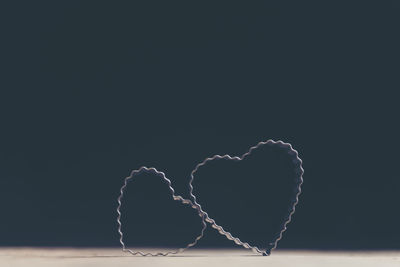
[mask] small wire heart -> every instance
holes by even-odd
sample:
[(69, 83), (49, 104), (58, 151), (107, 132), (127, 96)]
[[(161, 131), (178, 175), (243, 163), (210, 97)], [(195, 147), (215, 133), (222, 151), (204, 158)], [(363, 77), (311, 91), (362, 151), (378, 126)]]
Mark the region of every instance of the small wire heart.
[[(302, 167), (302, 160), (298, 156), (298, 152), (292, 148), (291, 144), (280, 141), (268, 140), (264, 142), (260, 142), (256, 145), (250, 148), (247, 152), (240, 156), (220, 155), (215, 155), (206, 159), (197, 165), (191, 173), (190, 182), (189, 181), (190, 195), (194, 204), (197, 205), (201, 213), (205, 216), (205, 220), (215, 229), (221, 234), (238, 245), (240, 245), (255, 252), (266, 256), (270, 255), (271, 251), (277, 247), (277, 243), (281, 240), (283, 233), (287, 230), (287, 225), (291, 220), (291, 218), (295, 211), (295, 208), (299, 200), (298, 198), (301, 192), (301, 188), (303, 181), (303, 177), (304, 170)], [(269, 248), (264, 250), (257, 247), (258, 246), (253, 246), (246, 242), (241, 241), (238, 237), (234, 237), (231, 233), (225, 230), (222, 226), (218, 225), (214, 219), (210, 218), (206, 211), (202, 210), (201, 205), (197, 202), (196, 197), (193, 193), (193, 182), (195, 173), (197, 172), (199, 168), (207, 164), (207, 162), (213, 161), (219, 159), (231, 160), (236, 161), (241, 161), (251, 154), (255, 149), (265, 145), (276, 145), (281, 148), (285, 149), (292, 158), (292, 161), (295, 166), (296, 182), (296, 187), (294, 201), (293, 201), (288, 214), (277, 236), (270, 244)]]
[[(170, 181), (163, 172), (158, 171), (156, 168), (149, 168), (143, 166), (136, 170), (133, 170), (129, 176), (124, 179), (124, 183), (120, 190), (120, 194), (117, 200), (118, 202), (117, 212), (118, 214), (117, 218), (118, 228), (118, 233), (121, 235), (119, 240), (122, 246), (122, 250), (125, 252), (129, 252), (133, 255), (150, 256), (166, 256), (172, 254), (176, 254), (182, 252), (187, 249), (193, 246), (203, 237), (205, 228), (207, 226), (205, 221), (204, 214), (200, 211), (200, 207), (198, 205), (194, 205), (190, 200), (185, 199), (178, 195), (175, 195), (175, 191), (172, 186)], [(201, 218), (202, 223), (202, 227), (200, 235), (196, 237), (194, 241), (186, 246), (173, 251), (152, 253), (147, 253), (140, 251), (133, 251), (130, 249), (126, 248), (125, 244), (123, 241), (123, 236), (121, 218), (121, 211), (122, 200), (124, 193), (129, 181), (136, 175), (142, 174), (140, 173), (150, 173), (155, 174), (161, 178), (167, 184), (173, 199), (173, 200), (178, 201), (186, 205), (188, 205), (197, 210), (198, 214)]]

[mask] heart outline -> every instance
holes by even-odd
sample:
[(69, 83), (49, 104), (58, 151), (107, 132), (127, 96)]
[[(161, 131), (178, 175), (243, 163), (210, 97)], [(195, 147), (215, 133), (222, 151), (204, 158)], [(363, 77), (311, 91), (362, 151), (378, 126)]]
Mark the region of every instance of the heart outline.
[[(269, 256), (272, 250), (276, 248), (278, 243), (282, 238), (283, 234), (287, 229), (287, 224), (291, 222), (292, 216), (295, 212), (295, 208), (299, 201), (299, 196), (301, 192), (301, 187), (303, 183), (303, 178), (304, 170), (302, 167), (302, 161), (299, 157), (297, 151), (292, 147), (290, 143), (286, 143), (280, 140), (276, 141), (271, 139), (259, 142), (257, 145), (250, 147), (248, 151), (240, 156), (235, 156), (233, 157), (228, 154), (222, 155), (223, 156), (217, 154), (204, 160), (195, 166), (191, 173), (189, 184), (190, 196), (193, 202), (204, 215), (205, 221), (211, 224), (212, 228), (216, 229), (220, 234), (225, 236), (229, 240), (233, 241), (235, 244), (243, 246), (245, 248), (250, 249), (254, 252), (262, 254), (264, 256)], [(241, 161), (251, 154), (252, 151), (264, 145), (277, 145), (281, 148), (287, 149), (289, 155), (293, 157), (292, 162), (296, 165), (295, 172), (296, 173), (298, 182), (296, 188), (295, 200), (290, 207), (288, 215), (283, 223), (278, 236), (268, 244), (273, 246), (265, 250), (261, 249), (256, 246), (253, 246), (246, 242), (241, 241), (238, 237), (234, 237), (231, 233), (227, 231), (221, 226), (216, 223), (215, 220), (209, 217), (206, 211), (203, 210), (197, 201), (196, 197), (193, 193), (193, 187), (194, 175), (200, 167), (206, 165), (208, 161), (213, 161), (217, 159), (221, 159), (237, 161)]]
[[(148, 167), (143, 166), (138, 169), (131, 171), (130, 175), (125, 178), (123, 186), (120, 189), (120, 194), (117, 200), (118, 204), (117, 209), (118, 217), (117, 215), (118, 231), (120, 237), (119, 241), (122, 246), (122, 250), (125, 252), (129, 252), (133, 255), (150, 256), (166, 256), (172, 254), (177, 254), (197, 244), (198, 240), (199, 240), (204, 236), (204, 232), (207, 226), (204, 215), (200, 210), (198, 205), (194, 205), (191, 200), (185, 199), (179, 195), (175, 195), (175, 191), (172, 186), (170, 181), (163, 172), (159, 171), (153, 167), (148, 168)], [(141, 251), (133, 251), (127, 247), (123, 241), (123, 236), (121, 218), (121, 211), (120, 211), (125, 188), (127, 187), (129, 180), (133, 179), (134, 176), (142, 173), (151, 173), (161, 177), (163, 181), (167, 184), (174, 201), (179, 201), (183, 204), (188, 205), (197, 210), (198, 214), (201, 218), (202, 228), (200, 235), (197, 236), (193, 242), (188, 244), (184, 247), (173, 251), (150, 253), (151, 252), (146, 253)]]

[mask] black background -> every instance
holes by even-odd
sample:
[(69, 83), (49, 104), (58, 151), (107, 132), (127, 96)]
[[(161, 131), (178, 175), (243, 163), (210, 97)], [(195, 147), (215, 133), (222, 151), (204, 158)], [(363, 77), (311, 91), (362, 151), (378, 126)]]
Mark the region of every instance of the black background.
[[(398, 167), (399, 153), (399, 38), (400, 2), (394, 1), (141, 1), (123, 2), (89, 1), (23, 1), (1, 4), (1, 53), (0, 212), (0, 246), (118, 246), (116, 202), (123, 179), (133, 169), (143, 165), (156, 167), (170, 178), (177, 193), (187, 197), (189, 174), (197, 163), (216, 153), (239, 155), (261, 140), (280, 139), (292, 143), (304, 161), (305, 181), (298, 209), (279, 247), (345, 249), (400, 248), (399, 177)], [(132, 233), (128, 244), (137, 246), (178, 245), (194, 237), (200, 226), (193, 210), (180, 212), (181, 207), (169, 199), (165, 185), (150, 176), (127, 189), (133, 190), (126, 199), (132, 207), (126, 211), (126, 231)], [(199, 246), (234, 246), (209, 227)], [(267, 176), (262, 179), (270, 199), (278, 201), (284, 194), (269, 187), (273, 181)], [(268, 222), (273, 216), (259, 202), (254, 218)], [(242, 215), (230, 223), (239, 234), (249, 231)], [(214, 178), (216, 188), (224, 188), (222, 179)], [(216, 169), (216, 176), (225, 177), (222, 168)], [(211, 184), (203, 190), (214, 190)]]

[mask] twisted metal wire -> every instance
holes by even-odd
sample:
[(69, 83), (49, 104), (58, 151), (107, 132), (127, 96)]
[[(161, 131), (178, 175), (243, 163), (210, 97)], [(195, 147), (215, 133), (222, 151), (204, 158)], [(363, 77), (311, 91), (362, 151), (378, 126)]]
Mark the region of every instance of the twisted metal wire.
[[(287, 230), (287, 225), (291, 220), (293, 214), (294, 214), (296, 205), (298, 204), (299, 198), (298, 198), (301, 192), (301, 187), (303, 180), (304, 169), (302, 167), (302, 160), (298, 156), (298, 152), (292, 148), (291, 144), (280, 141), (270, 140), (260, 142), (256, 145), (250, 148), (247, 152), (240, 156), (221, 155), (217, 155), (207, 158), (196, 166), (191, 173), (190, 182), (189, 180), (190, 195), (195, 205), (197, 205), (200, 212), (204, 214), (206, 221), (211, 224), (211, 226), (228, 239), (234, 242), (235, 244), (243, 246), (245, 248), (250, 249), (254, 252), (259, 253), (265, 256), (270, 255), (271, 251), (277, 247), (277, 243), (282, 239), (282, 234)], [(271, 248), (264, 250), (257, 247), (258, 246), (253, 246), (246, 242), (241, 241), (238, 237), (234, 237), (231, 233), (227, 231), (221, 226), (216, 223), (214, 219), (210, 218), (208, 214), (202, 209), (200, 204), (197, 202), (196, 197), (193, 193), (193, 185), (194, 175), (200, 167), (205, 165), (207, 162), (219, 159), (238, 161), (242, 160), (252, 153), (252, 151), (263, 145), (276, 145), (287, 150), (289, 155), (293, 158), (292, 161), (295, 166), (295, 170), (297, 177), (297, 182), (294, 200), (289, 210), (288, 216), (284, 222), (280, 231), (276, 238), (268, 245), (272, 245)]]
[[(172, 254), (176, 254), (182, 252), (187, 249), (193, 246), (203, 237), (206, 226), (204, 215), (201, 211), (199, 206), (192, 203), (192, 201), (185, 199), (178, 195), (176, 195), (170, 181), (163, 172), (158, 171), (157, 169), (153, 167), (150, 168), (143, 166), (136, 170), (133, 170), (129, 176), (124, 179), (124, 183), (120, 190), (120, 194), (117, 200), (118, 204), (117, 209), (118, 216), (117, 217), (118, 229), (118, 233), (121, 235), (119, 240), (122, 246), (122, 250), (125, 252), (129, 252), (133, 255), (150, 256), (166, 256)], [(149, 252), (147, 253), (140, 251), (133, 251), (130, 249), (126, 248), (125, 244), (123, 241), (123, 236), (121, 218), (121, 211), (120, 211), (125, 188), (126, 188), (129, 181), (136, 175), (138, 175), (145, 172), (155, 174), (160, 177), (167, 184), (173, 199), (173, 200), (178, 201), (186, 205), (189, 205), (193, 208), (197, 210), (198, 214), (201, 218), (202, 224), (202, 229), (200, 235), (196, 237), (192, 243), (188, 244), (184, 247), (173, 251), (152, 253)]]

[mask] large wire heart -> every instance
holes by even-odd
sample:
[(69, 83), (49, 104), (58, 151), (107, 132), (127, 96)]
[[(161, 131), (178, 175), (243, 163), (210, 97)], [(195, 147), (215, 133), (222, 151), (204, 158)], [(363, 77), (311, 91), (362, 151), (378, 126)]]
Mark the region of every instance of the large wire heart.
[[(280, 141), (268, 140), (264, 142), (260, 142), (256, 145), (250, 148), (247, 152), (240, 156), (220, 155), (215, 155), (206, 159), (197, 165), (191, 173), (190, 182), (189, 181), (190, 195), (193, 202), (203, 214), (206, 221), (221, 234), (238, 245), (240, 245), (255, 252), (260, 253), (265, 256), (270, 255), (271, 251), (277, 247), (277, 243), (281, 240), (283, 234), (287, 228), (287, 224), (290, 222), (296, 206), (299, 200), (298, 198), (301, 192), (301, 186), (303, 182), (303, 175), (304, 171), (302, 167), (302, 161), (298, 156), (298, 152), (292, 148), (291, 144)], [(294, 165), (296, 177), (295, 180), (295, 187), (294, 198), (291, 207), (289, 207), (288, 213), (276, 237), (266, 249), (261, 249), (256, 246), (251, 245), (247, 242), (244, 242), (227, 231), (220, 225), (218, 225), (214, 219), (210, 218), (206, 211), (203, 210), (198, 202), (193, 192), (193, 183), (195, 175), (199, 168), (206, 165), (208, 162), (220, 159), (236, 161), (241, 161), (251, 154), (253, 150), (265, 145), (278, 146), (286, 151), (292, 157), (292, 161)]]

